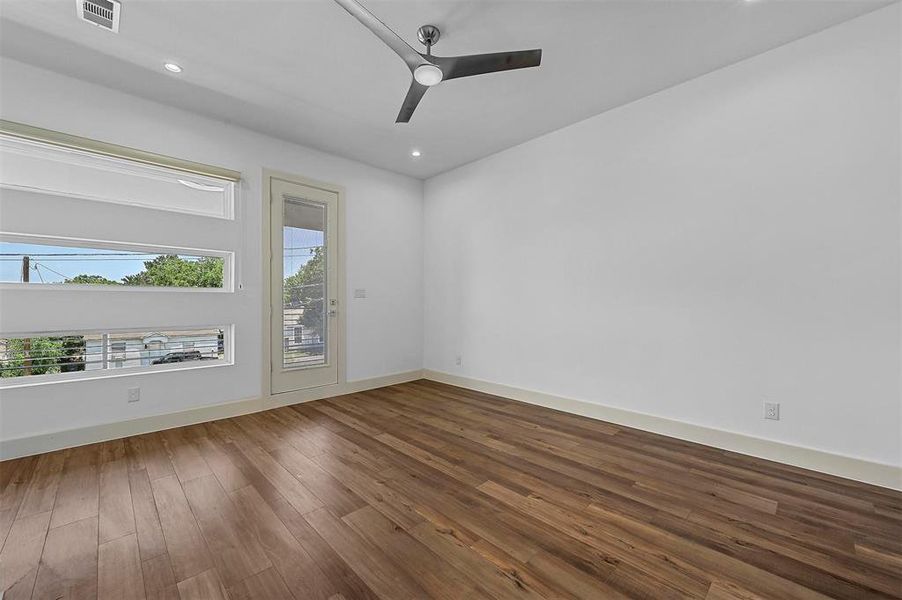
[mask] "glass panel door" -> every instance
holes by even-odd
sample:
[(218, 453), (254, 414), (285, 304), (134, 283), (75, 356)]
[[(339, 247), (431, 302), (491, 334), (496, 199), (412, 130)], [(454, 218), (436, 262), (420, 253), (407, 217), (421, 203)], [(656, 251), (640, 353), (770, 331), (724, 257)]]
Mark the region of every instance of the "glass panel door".
[(289, 198), (283, 201), (283, 296), (282, 305), (283, 353), (283, 368), (292, 368), (323, 365), (326, 361), (325, 352), (327, 331), (324, 326), (327, 318), (326, 303), (326, 246), (325, 242), (326, 220), (326, 208), (323, 204)]
[(272, 278), (272, 362), (272, 386), (275, 393), (337, 383), (337, 317), (338, 312), (336, 258), (337, 193), (273, 178), (271, 187)]

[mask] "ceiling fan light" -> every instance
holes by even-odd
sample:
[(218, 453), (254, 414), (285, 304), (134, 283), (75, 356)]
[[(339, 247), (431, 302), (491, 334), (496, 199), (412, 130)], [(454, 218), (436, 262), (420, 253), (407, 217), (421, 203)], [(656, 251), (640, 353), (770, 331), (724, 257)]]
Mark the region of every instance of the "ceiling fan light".
[(414, 71), (414, 79), (420, 84), (428, 87), (442, 82), (443, 74), (440, 68), (432, 64), (424, 64), (417, 67)]

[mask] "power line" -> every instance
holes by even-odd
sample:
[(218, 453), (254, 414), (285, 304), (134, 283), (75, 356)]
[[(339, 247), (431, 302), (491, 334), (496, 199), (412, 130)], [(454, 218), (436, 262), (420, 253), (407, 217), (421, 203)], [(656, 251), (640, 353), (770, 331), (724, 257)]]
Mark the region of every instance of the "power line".
[(29, 253), (0, 253), (0, 256), (14, 256), (21, 257), (25, 255), (39, 257), (64, 256), (143, 256), (162, 256), (167, 254), (155, 253), (145, 253), (123, 252), (116, 253), (114, 252), (89, 252), (79, 253), (75, 252), (65, 253)]
[[(64, 262), (112, 262), (125, 261), (123, 262), (133, 261), (146, 262), (146, 259), (136, 258), (119, 258), (91, 257), (78, 257), (69, 259), (63, 258), (51, 258), (47, 260), (55, 263)], [(21, 261), (21, 258), (16, 258), (0, 257), (0, 262), (17, 262)], [(40, 257), (40, 255), (28, 255), (35, 257)], [(186, 262), (194, 262), (196, 261), (190, 260)]]
[(55, 260), (64, 260), (73, 258), (79, 260), (103, 259), (116, 260), (143, 260), (149, 257), (155, 258), (165, 256), (173, 256), (185, 260), (190, 259), (219, 258), (219, 257), (195, 255), (172, 255), (154, 254), (150, 253), (146, 254), (137, 254), (117, 253), (113, 254), (95, 253), (69, 253), (71, 254), (60, 253), (56, 254), (50, 253), (43, 254), (39, 253), (6, 253), (0, 255), (0, 260), (20, 260), (23, 256), (28, 256), (46, 258), (52, 258)]
[[(36, 272), (37, 270), (38, 265), (42, 266), (49, 271), (66, 279), (69, 279), (69, 277), (49, 267), (45, 264), (35, 262), (35, 268)], [(40, 277), (40, 273), (38, 270), (39, 275)], [(42, 279), (42, 284), (43, 282), (43, 277)]]
[[(147, 262), (147, 257), (159, 255), (150, 255), (130, 257), (99, 255), (63, 255), (49, 258), (53, 262), (87, 262), (98, 261), (102, 262), (123, 261), (134, 261)], [(179, 256), (180, 259), (189, 262), (195, 262), (207, 258), (214, 258), (218, 259), (220, 257)], [(19, 262), (24, 255), (19, 255), (18, 257), (0, 256), (0, 262)], [(30, 254), (26, 256), (45, 258), (48, 255)]]

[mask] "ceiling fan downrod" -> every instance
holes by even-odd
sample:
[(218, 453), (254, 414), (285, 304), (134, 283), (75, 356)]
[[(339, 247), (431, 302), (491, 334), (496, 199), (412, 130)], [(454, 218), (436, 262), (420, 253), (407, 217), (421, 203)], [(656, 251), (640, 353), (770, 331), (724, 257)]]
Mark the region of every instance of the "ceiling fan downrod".
[(422, 25), (417, 31), (417, 37), (420, 42), (426, 46), (426, 55), (431, 57), (431, 48), (439, 41), (441, 33), (437, 26), (431, 25)]

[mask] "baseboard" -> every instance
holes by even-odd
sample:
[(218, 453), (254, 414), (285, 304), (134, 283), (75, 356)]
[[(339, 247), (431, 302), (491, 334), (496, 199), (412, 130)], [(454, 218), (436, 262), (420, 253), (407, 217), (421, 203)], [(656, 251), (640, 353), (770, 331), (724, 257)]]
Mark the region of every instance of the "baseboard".
[(0, 441), (0, 461), (72, 447), (258, 412), (268, 409), (394, 385), (422, 378), (640, 429), (706, 445), (902, 491), (902, 468), (818, 450), (678, 421), (603, 405), (431, 370), (416, 370), (406, 372), (282, 394), (199, 407), (174, 413), (149, 416), (131, 420), (72, 429)]
[(0, 460), (5, 460), (157, 431), (248, 414), (273, 408), (373, 389), (420, 379), (423, 371), (415, 370), (407, 372), (326, 386), (295, 392), (274, 395), (266, 398), (255, 398), (192, 408), (184, 411), (150, 416), (119, 422), (89, 426), (11, 439), (0, 440)]
[(769, 460), (893, 489), (902, 490), (902, 468), (824, 451), (707, 427), (570, 398), (566, 398), (491, 382), (426, 369), (422, 372), (424, 378), (435, 381), (609, 422)]
[(423, 377), (423, 371), (418, 369), (410, 371), (332, 385), (276, 394), (271, 395), (265, 402), (265, 409), (273, 408), (364, 391), (414, 381)]

